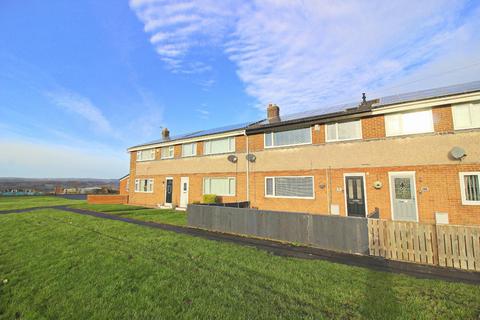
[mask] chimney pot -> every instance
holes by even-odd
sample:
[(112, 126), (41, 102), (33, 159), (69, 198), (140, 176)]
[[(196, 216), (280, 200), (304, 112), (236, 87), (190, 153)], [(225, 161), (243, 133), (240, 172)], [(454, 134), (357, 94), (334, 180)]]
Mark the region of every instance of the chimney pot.
[(275, 104), (270, 103), (267, 108), (267, 118), (269, 122), (278, 122), (280, 119), (280, 108)]
[(162, 131), (162, 136), (163, 140), (168, 140), (170, 137), (170, 133), (168, 129), (169, 128), (163, 128)]

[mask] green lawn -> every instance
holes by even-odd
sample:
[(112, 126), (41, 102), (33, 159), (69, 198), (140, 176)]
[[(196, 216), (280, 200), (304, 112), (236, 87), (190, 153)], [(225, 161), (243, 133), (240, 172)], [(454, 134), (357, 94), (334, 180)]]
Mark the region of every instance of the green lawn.
[(30, 208), (42, 206), (46, 206), (65, 205), (86, 203), (86, 201), (80, 200), (75, 200), (65, 199), (60, 197), (50, 196), (0, 196), (0, 211), (6, 210)]
[(229, 243), (222, 243), (120, 222), (48, 209), (19, 214), (0, 215), (0, 319), (206, 319), (270, 319), (274, 318), (297, 319), (478, 319), (480, 312), (480, 286), (430, 280), (422, 280), (402, 275), (396, 275), (321, 261), (277, 257), (262, 251)]
[(134, 206), (117, 204), (113, 205), (105, 204), (90, 204), (82, 203), (84, 204), (73, 205), (70, 207), (76, 208), (101, 212), (134, 219), (154, 222), (185, 226), (187, 222), (187, 216), (186, 212), (166, 209), (152, 209), (138, 206)]

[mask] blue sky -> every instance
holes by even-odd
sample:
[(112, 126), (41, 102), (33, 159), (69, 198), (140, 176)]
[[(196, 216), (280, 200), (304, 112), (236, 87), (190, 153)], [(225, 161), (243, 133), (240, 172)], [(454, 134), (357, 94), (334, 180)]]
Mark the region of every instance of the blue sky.
[(262, 118), (266, 104), (273, 102), (279, 105), (283, 114), (359, 100), (362, 91), (371, 97), (477, 80), (480, 75), (480, 3), (476, 1), (344, 1), (336, 3), (324, 1), (221, 1), (207, 0), (185, 1), (142, 0), (62, 1), (24, 1), (4, 0), (0, 2), (0, 151), (0, 176), (43, 177), (119, 177), (128, 171), (127, 147), (158, 138), (162, 127), (169, 127), (171, 135)]

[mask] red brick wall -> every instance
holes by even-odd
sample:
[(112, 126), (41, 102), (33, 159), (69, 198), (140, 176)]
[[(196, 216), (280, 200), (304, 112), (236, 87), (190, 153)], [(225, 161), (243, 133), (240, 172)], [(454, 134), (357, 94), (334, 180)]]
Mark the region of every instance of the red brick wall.
[[(329, 204), (337, 204), (341, 215), (345, 215), (344, 174), (358, 172), (365, 173), (368, 212), (372, 212), (377, 207), (380, 211), (381, 218), (391, 219), (390, 196), (388, 173), (395, 171), (415, 171), (419, 222), (435, 222), (435, 212), (448, 212), (451, 224), (471, 224), (480, 225), (480, 206), (466, 206), (461, 203), (459, 171), (480, 171), (480, 163), (467, 165), (450, 162), (452, 164), (387, 167), (363, 167), (336, 169), (321, 169), (286, 171), (255, 171), (255, 163), (250, 165), (250, 199), (252, 206), (264, 209), (307, 212), (319, 214), (329, 214)], [(180, 178), (187, 175), (190, 179), (190, 187), (189, 202), (201, 201), (203, 192), (203, 178), (216, 176), (227, 177), (236, 177), (236, 196), (223, 198), (222, 202), (243, 201), (247, 200), (246, 189), (246, 168), (238, 165), (237, 172), (221, 173), (203, 173), (148, 176), (135, 176), (135, 153), (132, 153), (131, 161), (130, 192), (130, 203), (154, 206), (164, 203), (165, 191), (164, 181), (167, 176), (174, 178), (173, 203), (178, 206), (180, 199)], [(315, 180), (315, 199), (298, 199), (266, 198), (264, 194), (265, 176), (280, 176), (283, 175), (313, 175)], [(384, 115), (362, 118), (363, 140), (385, 138)], [(440, 106), (432, 110), (436, 133), (445, 133), (454, 130), (450, 106)], [(154, 178), (154, 193), (134, 193), (134, 178)], [(264, 150), (264, 133), (258, 133), (248, 137), (250, 153), (255, 153)], [(320, 125), (320, 130), (315, 130), (312, 125), (312, 141), (315, 146), (325, 143), (325, 125)], [(236, 153), (244, 152), (246, 141), (245, 136), (236, 136)], [(175, 145), (175, 157), (181, 157), (181, 145)], [(384, 186), (380, 189), (372, 188), (375, 181), (381, 181)], [(201, 155), (201, 141), (197, 146), (198, 154)], [(204, 157), (202, 161), (208, 162), (209, 157)], [(441, 164), (445, 159), (439, 159)], [(374, 153), (375, 157), (382, 156)], [(299, 157), (303, 156), (300, 150)]]
[(88, 195), (87, 198), (87, 202), (90, 204), (127, 204), (128, 202), (128, 195)]
[[(277, 210), (297, 212), (307, 212), (317, 214), (328, 214), (329, 210), (328, 203), (339, 205), (341, 215), (346, 215), (345, 201), (344, 178), (344, 173), (365, 173), (366, 183), (366, 192), (368, 212), (374, 211), (375, 207), (379, 208), (381, 218), (391, 220), (390, 191), (388, 173), (402, 171), (414, 171), (416, 182), (416, 197), (418, 205), (419, 222), (430, 223), (435, 223), (435, 212), (448, 212), (450, 224), (467, 224), (480, 225), (480, 206), (462, 205), (460, 190), (459, 172), (480, 171), (480, 164), (465, 165), (457, 164), (450, 165), (409, 166), (393, 167), (365, 168), (331, 169), (296, 171), (256, 172), (250, 173), (250, 199), (254, 207), (267, 210)], [(296, 175), (314, 176), (315, 199), (303, 199), (271, 198), (265, 197), (265, 176), (294, 176)], [(375, 181), (380, 181), (383, 185), (381, 189), (375, 189), (373, 185)], [(429, 191), (421, 192), (424, 188)], [(320, 185), (326, 186), (322, 189)]]
[(318, 126), (318, 130), (315, 129), (315, 126), (312, 126), (312, 143), (315, 144), (321, 144), (325, 143), (325, 125), (323, 124), (319, 125), (316, 126)]
[(437, 107), (432, 109), (432, 112), (435, 132), (452, 132), (454, 131), (453, 124), (453, 119), (451, 107), (450, 105), (446, 105), (446, 106)]
[(128, 181), (129, 183), (129, 177), (128, 177), (124, 179), (119, 181), (119, 193), (122, 195), (128, 195), (127, 184)]
[(369, 117), (361, 119), (362, 123), (362, 129), (363, 139), (366, 139), (381, 138), (386, 136), (385, 131), (384, 115), (380, 115), (378, 116)]
[(246, 174), (243, 172), (239, 173), (233, 172), (228, 173), (189, 174), (177, 175), (138, 176), (137, 178), (140, 179), (153, 178), (154, 182), (153, 193), (134, 192), (134, 187), (131, 188), (129, 203), (133, 204), (153, 206), (163, 205), (165, 202), (165, 183), (167, 177), (173, 178), (173, 197), (172, 201), (175, 206), (179, 206), (180, 200), (181, 177), (189, 177), (189, 203), (198, 202), (202, 202), (203, 192), (203, 179), (206, 177), (236, 177), (236, 194), (233, 196), (225, 196), (219, 197), (219, 202), (237, 202), (246, 200)]

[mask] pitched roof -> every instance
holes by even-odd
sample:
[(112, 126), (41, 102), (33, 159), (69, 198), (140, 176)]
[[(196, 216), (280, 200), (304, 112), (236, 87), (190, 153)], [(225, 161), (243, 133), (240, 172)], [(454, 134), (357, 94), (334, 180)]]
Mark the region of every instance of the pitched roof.
[[(346, 115), (361, 113), (371, 109), (360, 108), (359, 102), (352, 102), (352, 103), (330, 106), (292, 114), (283, 116), (280, 116), (280, 121), (270, 122), (266, 119), (248, 128), (250, 130), (256, 131), (265, 128), (309, 121), (307, 120), (326, 119)], [(427, 99), (444, 97), (454, 95), (480, 91), (480, 81), (466, 83), (431, 89), (405, 93), (377, 98), (370, 101), (371, 108), (375, 109), (395, 104), (418, 101)]]
[(432, 98), (443, 97), (447, 96), (480, 91), (480, 81), (471, 82), (448, 86), (424, 90), (405, 93), (383, 97), (379, 99), (380, 101), (377, 107), (400, 103), (416, 101)]
[(146, 143), (131, 147), (134, 148), (152, 145), (180, 140), (188, 139), (205, 136), (222, 133), (226, 133), (232, 131), (243, 130), (253, 123), (251, 122), (244, 123), (226, 126), (188, 133), (180, 135), (170, 137), (169, 139), (159, 139), (151, 141)]
[(256, 131), (271, 127), (304, 122), (311, 120), (332, 118), (345, 115), (356, 114), (375, 109), (394, 104), (410, 102), (443, 97), (460, 94), (480, 91), (480, 81), (471, 82), (425, 90), (410, 92), (377, 98), (379, 99), (370, 100), (368, 109), (363, 108), (359, 108), (359, 102), (355, 102), (319, 108), (302, 112), (281, 116), (279, 121), (271, 123), (266, 119), (258, 121), (226, 126), (174, 136), (166, 140), (160, 139), (131, 147), (130, 149), (163, 143), (205, 136), (239, 130)]

